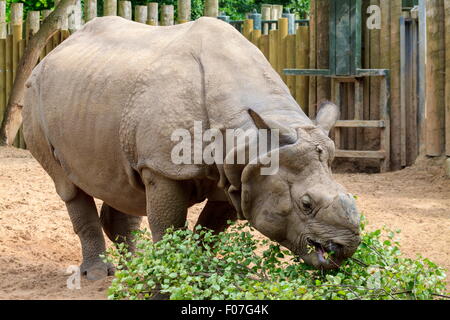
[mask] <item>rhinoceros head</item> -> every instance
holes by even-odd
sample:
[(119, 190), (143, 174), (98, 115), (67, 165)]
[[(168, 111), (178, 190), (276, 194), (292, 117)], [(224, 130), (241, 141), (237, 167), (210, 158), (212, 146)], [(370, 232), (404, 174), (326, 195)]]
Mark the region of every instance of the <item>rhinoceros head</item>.
[[(335, 105), (327, 102), (321, 105), (315, 124), (297, 129), (295, 134), (289, 133), (289, 129), (280, 129), (279, 164), (278, 172), (273, 175), (261, 175), (259, 164), (248, 164), (241, 172), (240, 186), (231, 186), (230, 194), (242, 215), (261, 233), (286, 247), (309, 264), (320, 269), (331, 269), (339, 267), (342, 261), (353, 254), (360, 243), (359, 228), (359, 214), (352, 195), (333, 179), (330, 166), (334, 156), (335, 147), (328, 134), (338, 118), (339, 111)], [(257, 127), (274, 127), (273, 123), (267, 125), (255, 112), (250, 112)]]

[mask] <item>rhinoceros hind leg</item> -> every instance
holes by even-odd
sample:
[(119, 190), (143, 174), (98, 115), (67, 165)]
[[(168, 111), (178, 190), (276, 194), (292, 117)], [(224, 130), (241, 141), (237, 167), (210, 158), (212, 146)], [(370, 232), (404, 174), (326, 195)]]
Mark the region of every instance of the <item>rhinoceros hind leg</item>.
[(99, 255), (104, 253), (105, 249), (105, 243), (99, 218), (96, 206), (92, 197), (88, 195), (80, 189), (77, 189), (76, 197), (66, 202), (67, 209), (75, 232), (79, 237), (81, 242), (83, 261), (80, 267), (80, 270), (83, 275), (86, 275), (89, 280), (97, 280), (112, 274), (113, 268), (102, 261)]
[(134, 250), (134, 246), (132, 240), (132, 232), (138, 230), (139, 230), (142, 219), (142, 217), (134, 216), (129, 215), (121, 212), (113, 208), (105, 203), (103, 203), (100, 213), (100, 221), (102, 225), (104, 231), (110, 240), (116, 243), (126, 242), (130, 250)]
[(146, 188), (147, 210), (148, 220), (154, 242), (161, 240), (166, 230), (171, 227), (177, 228), (181, 228), (185, 226), (189, 201), (190, 191), (187, 186), (183, 181), (172, 180), (148, 169), (143, 169), (142, 176)]
[(228, 220), (236, 221), (237, 215), (235, 208), (227, 202), (223, 201), (212, 201), (208, 200), (197, 221), (196, 226), (199, 225), (212, 230), (217, 234), (225, 230), (228, 226)]

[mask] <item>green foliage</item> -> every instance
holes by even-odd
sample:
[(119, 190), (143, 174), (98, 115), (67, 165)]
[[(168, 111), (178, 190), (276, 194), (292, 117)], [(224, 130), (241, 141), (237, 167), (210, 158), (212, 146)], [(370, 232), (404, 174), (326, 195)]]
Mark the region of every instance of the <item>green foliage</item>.
[[(219, 0), (219, 10), (230, 16), (231, 20), (237, 20), (244, 19), (246, 14), (253, 11), (254, 8), (259, 12), (263, 3), (280, 4), (289, 9), (294, 13), (299, 13), (300, 17), (305, 18), (309, 10), (309, 4), (310, 0), (273, 0), (269, 1), (257, 0)], [(10, 4), (16, 2), (20, 2), (24, 3), (24, 14), (31, 10), (39, 10), (50, 9), (54, 7), (54, 0), (7, 0), (7, 16), (9, 17)], [(191, 0), (191, 7), (192, 19), (195, 20), (203, 15), (204, 5), (204, 0)], [(136, 5), (145, 5), (149, 2), (158, 2), (160, 5), (165, 4), (170, 4), (174, 5), (175, 13), (176, 18), (177, 0), (131, 0), (133, 7)], [(98, 0), (97, 7), (99, 16), (102, 16), (103, 6), (103, 0)], [(82, 0), (82, 7), (84, 4), (84, 0)]]
[[(233, 225), (226, 233), (214, 235), (209, 230), (198, 228), (195, 232), (188, 230), (169, 230), (162, 240), (154, 244), (148, 232), (137, 232), (135, 241), (137, 249), (135, 253), (129, 252), (123, 243), (108, 249), (105, 259), (118, 267), (109, 290), (109, 299), (149, 299), (157, 290), (173, 299), (316, 299), (320, 300), (327, 299), (340, 300), (359, 299), (433, 299), (445, 293), (445, 271), (429, 260), (424, 258), (410, 259), (402, 257), (397, 243), (394, 239), (394, 232), (388, 231), (387, 237), (383, 237), (380, 230), (364, 233), (361, 245), (353, 257), (343, 264), (339, 270), (325, 272), (312, 269), (304, 264), (296, 262), (290, 252), (267, 240), (258, 240), (249, 233), (250, 226)], [(262, 248), (266, 248), (261, 254), (255, 253)]]

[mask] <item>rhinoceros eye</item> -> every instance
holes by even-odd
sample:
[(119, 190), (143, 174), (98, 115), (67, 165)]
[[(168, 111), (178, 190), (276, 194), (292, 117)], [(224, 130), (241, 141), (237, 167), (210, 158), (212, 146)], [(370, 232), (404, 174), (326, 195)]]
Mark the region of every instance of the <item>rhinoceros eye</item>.
[(304, 195), (301, 199), (301, 206), (305, 214), (309, 214), (312, 213), (313, 209), (313, 205), (311, 197), (308, 195)]

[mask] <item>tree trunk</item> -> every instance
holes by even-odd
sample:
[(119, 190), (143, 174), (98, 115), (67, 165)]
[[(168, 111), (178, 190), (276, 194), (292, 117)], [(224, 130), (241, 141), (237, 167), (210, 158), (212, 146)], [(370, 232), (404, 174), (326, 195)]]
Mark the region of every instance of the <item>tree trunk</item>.
[(0, 145), (11, 145), (14, 141), (16, 135), (22, 123), (22, 112), (25, 88), (25, 84), (27, 80), (38, 61), (40, 54), (47, 42), (59, 29), (64, 15), (67, 15), (67, 10), (69, 6), (75, 5), (77, 0), (62, 0), (54, 11), (45, 19), (40, 29), (29, 41), (17, 69), (14, 84), (9, 99), (4, 120), (0, 129)]

